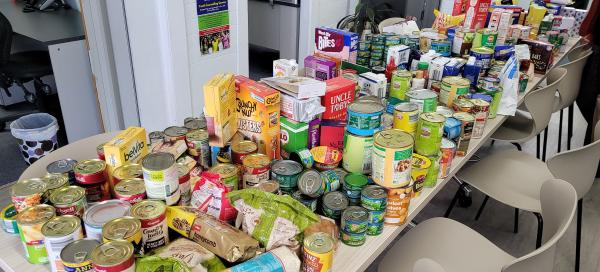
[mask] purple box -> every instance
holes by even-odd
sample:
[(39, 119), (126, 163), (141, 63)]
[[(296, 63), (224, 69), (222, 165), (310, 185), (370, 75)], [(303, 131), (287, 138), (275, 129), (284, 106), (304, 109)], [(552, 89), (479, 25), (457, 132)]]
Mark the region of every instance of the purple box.
[(312, 55), (306, 57), (304, 61), (305, 71), (305, 76), (311, 78), (318, 80), (323, 81), (336, 77), (336, 63), (332, 61), (325, 59), (319, 58)]
[(315, 119), (309, 122), (308, 131), (308, 142), (307, 146), (309, 150), (315, 147), (320, 145), (320, 129), (321, 119), (317, 118), (315, 118)]

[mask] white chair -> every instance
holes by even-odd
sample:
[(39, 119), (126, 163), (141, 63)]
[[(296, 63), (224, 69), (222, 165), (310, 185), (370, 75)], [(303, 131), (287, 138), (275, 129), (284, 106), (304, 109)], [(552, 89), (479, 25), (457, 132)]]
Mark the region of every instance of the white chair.
[(539, 248), (524, 256), (517, 258), (507, 253), (475, 231), (460, 223), (450, 219), (442, 218), (434, 218), (421, 223), (407, 233), (387, 252), (378, 268), (378, 272), (411, 272), (418, 262), (424, 259), (430, 259), (434, 264), (429, 263), (422, 265), (440, 266), (445, 272), (534, 272), (538, 271), (545, 272), (552, 271), (554, 264), (554, 259), (557, 241), (562, 237), (572, 221), (576, 208), (577, 196), (574, 187), (563, 180), (552, 179), (545, 182), (538, 193), (541, 197), (541, 209), (546, 222), (546, 227), (544, 231), (544, 244)]

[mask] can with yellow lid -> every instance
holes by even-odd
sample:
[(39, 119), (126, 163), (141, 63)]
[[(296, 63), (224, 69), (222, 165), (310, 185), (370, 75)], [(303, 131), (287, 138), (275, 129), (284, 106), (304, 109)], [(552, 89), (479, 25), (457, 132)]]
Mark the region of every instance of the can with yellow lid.
[(148, 252), (156, 248), (167, 245), (169, 243), (168, 228), (166, 218), (166, 206), (162, 201), (152, 200), (144, 200), (134, 205), (131, 209), (131, 215), (135, 218), (139, 219), (141, 223), (142, 239), (142, 243), (144, 252)]
[(57, 190), (51, 194), (49, 199), (55, 208), (58, 215), (72, 215), (76, 216), (80, 218), (83, 216), (87, 203), (85, 195), (85, 191), (82, 187), (76, 186), (67, 186), (69, 187), (64, 187)]
[(48, 263), (48, 257), (44, 241), (44, 236), (41, 231), (44, 224), (55, 217), (55, 208), (49, 205), (43, 204), (42, 204), (27, 208), (17, 214), (17, 223), (21, 240), (25, 249), (26, 260), (33, 264), (43, 264)]
[(22, 180), (15, 183), (11, 188), (11, 199), (17, 211), (20, 212), (29, 207), (37, 205), (43, 202), (43, 197), (46, 192), (47, 185), (42, 179), (36, 178), (31, 179)]
[(47, 253), (51, 268), (53, 272), (60, 271), (65, 271), (64, 266), (60, 256), (62, 249), (68, 244), (76, 240), (82, 239), (84, 236), (80, 218), (72, 215), (64, 215), (55, 217), (44, 224), (41, 230), (44, 237), (44, 243), (46, 247)]
[(135, 253), (140, 255), (144, 255), (144, 250), (142, 244), (142, 237), (141, 222), (139, 219), (129, 216), (123, 216), (125, 217), (116, 218), (106, 223), (103, 228), (102, 231), (103, 242), (114, 241), (124, 241), (129, 242), (133, 245)]
[(378, 132), (374, 136), (374, 145), (372, 157), (372, 176), (375, 183), (387, 188), (394, 188), (403, 187), (409, 184), (411, 180), (410, 174), (411, 168), (411, 156), (413, 152), (414, 141), (411, 135), (398, 129), (389, 129)]

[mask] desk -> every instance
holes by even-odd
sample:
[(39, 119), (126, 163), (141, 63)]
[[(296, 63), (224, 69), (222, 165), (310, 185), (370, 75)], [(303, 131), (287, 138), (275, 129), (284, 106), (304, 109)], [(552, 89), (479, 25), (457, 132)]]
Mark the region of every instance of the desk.
[[(337, 272), (364, 271), (387, 247), (401, 232), (407, 225), (397, 227), (385, 226), (382, 234), (378, 236), (368, 236), (365, 245), (358, 247), (350, 247), (340, 243), (340, 246), (333, 259), (333, 267), (332, 271)], [(504, 121), (508, 117), (499, 115), (496, 118), (488, 120), (483, 137), (479, 139), (471, 139), (467, 155), (463, 157), (458, 157), (453, 160), (449, 177), (444, 179), (439, 179), (436, 185), (432, 188), (424, 188), (420, 197), (416, 198), (411, 201), (407, 222), (410, 222), (431, 200), (448, 182), (489, 138), (493, 133)], [(7, 234), (3, 232), (0, 235), (0, 245), (6, 245), (8, 250), (0, 256), (0, 267), (8, 272), (21, 271), (49, 271), (49, 267), (42, 265), (34, 265), (30, 264), (25, 260), (22, 246), (18, 237)], [(546, 75), (537, 75), (532, 78), (528, 84), (526, 92), (530, 91), (539, 85), (544, 79)], [(578, 37), (568, 40), (566, 52), (570, 51), (579, 40)], [(555, 61), (556, 64), (567, 54), (561, 54)], [(519, 95), (519, 101), (523, 100), (524, 94)], [(0, 199), (0, 203), (10, 201), (5, 199)], [(8, 194), (3, 194), (1, 198), (8, 198)]]

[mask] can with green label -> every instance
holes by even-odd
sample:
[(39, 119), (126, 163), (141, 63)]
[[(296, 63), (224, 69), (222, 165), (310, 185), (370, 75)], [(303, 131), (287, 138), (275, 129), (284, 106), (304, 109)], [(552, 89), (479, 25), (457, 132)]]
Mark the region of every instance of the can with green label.
[(438, 102), (438, 94), (433, 91), (425, 89), (419, 90), (413, 90), (406, 93), (406, 97), (409, 101), (417, 104), (420, 112), (435, 112), (437, 108)]
[(406, 99), (405, 94), (410, 88), (410, 82), (412, 78), (412, 74), (406, 70), (397, 70), (392, 73), (390, 88), (390, 92), (389, 96), (394, 97), (398, 99), (403, 101)]
[(443, 135), (443, 128), (446, 118), (440, 114), (433, 112), (429, 113), (425, 113), (421, 114), (418, 124), (415, 139), (415, 151), (419, 154), (425, 156), (430, 156), (437, 155), (439, 152)]
[(428, 170), (428, 172), (425, 179), (423, 184), (424, 186), (430, 188), (435, 186), (437, 182), (438, 177), (440, 168), (440, 154), (439, 154), (435, 156), (427, 156), (427, 158), (431, 161), (431, 165)]
[(371, 152), (373, 145), (373, 136), (363, 136), (355, 135), (347, 131), (344, 133), (344, 142), (342, 158), (343, 158), (342, 167), (350, 173), (356, 173), (367, 174), (371, 172), (371, 167), (372, 161), (371, 156)]
[(292, 194), (295, 190), (298, 184), (298, 178), (303, 169), (302, 165), (297, 162), (289, 160), (282, 160), (276, 161), (271, 165), (271, 178), (279, 183), (280, 189), (283, 193)]
[(385, 210), (377, 211), (371, 211), (370, 209), (369, 214), (369, 218), (367, 230), (367, 235), (374, 236), (381, 234), (383, 230)]
[(21, 240), (25, 249), (26, 260), (33, 264), (44, 264), (49, 262), (43, 234), (41, 230), (43, 225), (51, 219), (55, 217), (56, 211), (54, 207), (44, 204), (37, 205), (27, 208), (20, 212), (17, 216), (17, 223)]

